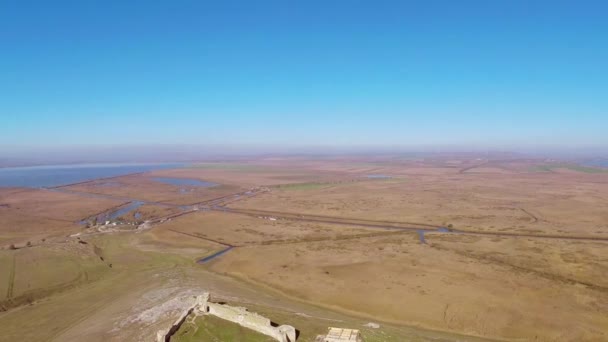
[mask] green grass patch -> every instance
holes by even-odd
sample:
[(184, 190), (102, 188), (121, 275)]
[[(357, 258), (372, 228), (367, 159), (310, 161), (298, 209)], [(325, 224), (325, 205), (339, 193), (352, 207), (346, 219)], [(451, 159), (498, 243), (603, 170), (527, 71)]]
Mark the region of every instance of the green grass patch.
[(282, 190), (309, 190), (320, 189), (330, 187), (338, 184), (322, 183), (316, 183), (312, 182), (314, 183), (300, 183), (286, 184), (278, 185), (277, 187)]
[(566, 169), (578, 172), (589, 173), (608, 173), (608, 169), (578, 165), (576, 164), (570, 164), (558, 163), (554, 164), (535, 165), (527, 169), (531, 172), (551, 172), (556, 169)]
[[(341, 328), (359, 329), (365, 342), (399, 342), (403, 341), (414, 342), (428, 341), (431, 339), (419, 336), (420, 331), (414, 328), (406, 327), (398, 327), (382, 324), (380, 329), (367, 328), (363, 324), (370, 321), (365, 320), (351, 319), (343, 320), (345, 317), (334, 317), (337, 319), (333, 320), (332, 313), (326, 312), (320, 317), (300, 315), (295, 315), (290, 311), (259, 306), (252, 304), (246, 305), (250, 311), (255, 312), (269, 318), (274, 322), (280, 325), (285, 324), (294, 326), (300, 333), (298, 337), (298, 342), (314, 342), (317, 336), (326, 334), (330, 326)], [(435, 336), (437, 340), (446, 341), (456, 340), (454, 339), (444, 338), (440, 333)]]
[(195, 318), (194, 323), (184, 323), (177, 332), (171, 339), (173, 341), (187, 342), (204, 341), (211, 341), (258, 342), (271, 342), (276, 340), (272, 338), (236, 324), (213, 316), (203, 316)]
[(335, 182), (333, 183), (329, 182), (325, 183), (321, 182), (296, 183), (284, 184), (274, 186), (274, 188), (282, 190), (313, 190), (329, 188), (341, 186), (355, 186), (372, 182), (392, 183), (396, 184), (404, 182), (406, 178), (400, 177), (374, 178), (367, 178), (363, 177), (358, 180), (351, 181)]
[(551, 172), (552, 170), (551, 166), (549, 165), (535, 165), (528, 168), (529, 173), (530, 172)]
[(600, 168), (592, 167), (577, 165), (569, 165), (567, 168), (575, 171), (589, 173), (608, 173), (608, 170)]
[(192, 164), (187, 166), (186, 168), (201, 169), (220, 169), (224, 170), (245, 171), (254, 171), (265, 170), (266, 168), (260, 166), (247, 164), (227, 163), (202, 163), (198, 164)]

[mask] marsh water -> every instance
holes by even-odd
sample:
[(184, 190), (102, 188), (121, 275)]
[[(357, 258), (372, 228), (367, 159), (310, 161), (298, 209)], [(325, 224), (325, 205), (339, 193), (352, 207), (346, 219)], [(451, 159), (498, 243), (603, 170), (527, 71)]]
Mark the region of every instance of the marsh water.
[(422, 229), (417, 231), (419, 238), (419, 239), (422, 244), (426, 244), (425, 235), (425, 233), (432, 232), (439, 232), (448, 233), (453, 232), (449, 229), (444, 227), (439, 227), (438, 229), (434, 230)]
[(102, 178), (112, 177), (155, 170), (175, 168), (184, 166), (181, 164), (82, 164), (78, 165), (54, 165), (42, 166), (20, 167), (0, 168), (0, 187), (28, 187), (33, 188), (52, 187), (70, 184)]
[(231, 246), (219, 251), (213, 254), (203, 258), (200, 259), (196, 262), (200, 264), (208, 262), (215, 258), (220, 256), (234, 248), (235, 247)]
[(375, 179), (389, 179), (393, 177), (389, 175), (379, 174), (370, 174), (365, 176), (366, 178)]
[(152, 180), (159, 182), (177, 186), (182, 186), (205, 187), (210, 187), (217, 186), (218, 184), (210, 182), (200, 180), (196, 179), (176, 178), (164, 177), (156, 177)]
[[(141, 201), (133, 201), (117, 209), (106, 212), (99, 214), (93, 216), (82, 220), (77, 223), (82, 224), (86, 224), (92, 221), (96, 221), (98, 223), (103, 223), (107, 221), (114, 222), (119, 218), (129, 213), (134, 210), (136, 210), (147, 202)], [(141, 217), (141, 213), (135, 212), (134, 216), (135, 220), (139, 220)]]
[[(110, 220), (114, 220), (122, 216), (127, 214), (132, 211), (137, 209), (146, 203), (142, 201), (135, 201), (109, 214), (107, 219)], [(138, 219), (138, 213), (136, 213), (134, 218)]]
[[(102, 194), (76, 192), (70, 189), (54, 187), (93, 180), (158, 170), (184, 167), (184, 164), (167, 164), (96, 164), (64, 165), (0, 168), (0, 187), (21, 187), (40, 188), (49, 191), (55, 191), (71, 193), (77, 193), (82, 196), (98, 198), (106, 198), (119, 199), (130, 202), (128, 204), (94, 216), (80, 220), (79, 223), (86, 224), (93, 219), (99, 222), (109, 221), (113, 222), (134, 211), (133, 218), (138, 221), (142, 215), (137, 211), (143, 204), (169, 205), (162, 203), (151, 202), (135, 199)], [(157, 177), (152, 180), (174, 185), (180, 186), (179, 192), (184, 193), (191, 191), (193, 187), (211, 187), (219, 184), (196, 179), (190, 179), (163, 177)], [(105, 187), (111, 187), (120, 186), (120, 183), (112, 179), (100, 181), (96, 186)], [(191, 210), (191, 205), (176, 206), (182, 211)]]
[(583, 164), (585, 166), (597, 167), (608, 168), (608, 160), (595, 160), (593, 161), (589, 161)]

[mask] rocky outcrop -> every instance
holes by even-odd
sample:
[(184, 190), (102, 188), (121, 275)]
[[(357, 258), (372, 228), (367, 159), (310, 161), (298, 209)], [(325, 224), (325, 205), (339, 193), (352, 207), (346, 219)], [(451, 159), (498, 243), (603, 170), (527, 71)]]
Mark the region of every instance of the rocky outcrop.
[(271, 337), (280, 342), (295, 342), (297, 337), (295, 328), (288, 325), (275, 326), (269, 319), (258, 314), (250, 312), (245, 307), (235, 307), (223, 304), (215, 303), (209, 301), (210, 297), (209, 293), (204, 293), (203, 295), (197, 296), (194, 305), (184, 312), (174, 323), (169, 329), (158, 331), (157, 336), (157, 342), (168, 342), (173, 334), (177, 331), (190, 314), (201, 315), (212, 315), (238, 324), (242, 326)]

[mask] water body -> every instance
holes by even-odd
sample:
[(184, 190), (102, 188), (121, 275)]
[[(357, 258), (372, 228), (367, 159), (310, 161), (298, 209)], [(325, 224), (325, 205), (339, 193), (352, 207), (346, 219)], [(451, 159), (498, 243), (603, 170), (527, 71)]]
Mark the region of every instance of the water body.
[(208, 262), (217, 257), (218, 257), (234, 248), (232, 246), (225, 249), (208, 256), (198, 260), (197, 263), (201, 264), (204, 263)]
[(594, 161), (589, 161), (584, 163), (583, 165), (585, 166), (596, 167), (608, 168), (608, 160), (592, 160)]
[[(177, 186), (184, 186), (207, 187), (211, 187), (219, 185), (216, 183), (209, 182), (196, 179), (175, 178), (165, 177), (156, 177), (152, 180), (164, 183)], [(187, 191), (181, 188), (180, 193), (182, 189), (184, 193)]]
[[(91, 219), (95, 218), (98, 223), (101, 224), (105, 223), (107, 221), (114, 222), (118, 218), (138, 209), (140, 207), (146, 203), (143, 201), (134, 201), (126, 205), (113, 211), (103, 213), (93, 217), (85, 219), (79, 222), (81, 224), (87, 224)], [(137, 219), (141, 218), (141, 214), (136, 212), (134, 216), (136, 220)]]
[(121, 186), (121, 183), (114, 181), (106, 181), (95, 184), (98, 187), (117, 187)]
[(135, 201), (115, 211), (108, 214), (107, 219), (111, 221), (116, 219), (122, 216), (127, 214), (132, 211), (137, 209), (145, 203), (141, 201)]
[(0, 168), (0, 187), (27, 187), (34, 188), (51, 187), (70, 184), (102, 178), (112, 177), (135, 173), (146, 172), (154, 170), (167, 169), (182, 167), (184, 164), (83, 164), (79, 165), (57, 165), (26, 167), (22, 167)]
[(417, 231), (419, 238), (419, 239), (422, 244), (426, 244), (425, 235), (425, 233), (430, 232), (438, 232), (449, 233), (451, 232), (448, 228), (442, 227), (437, 228), (439, 229), (433, 230), (424, 230), (426, 229), (417, 230)]
[(380, 174), (370, 174), (365, 176), (366, 178), (375, 179), (388, 179), (392, 178), (392, 176)]

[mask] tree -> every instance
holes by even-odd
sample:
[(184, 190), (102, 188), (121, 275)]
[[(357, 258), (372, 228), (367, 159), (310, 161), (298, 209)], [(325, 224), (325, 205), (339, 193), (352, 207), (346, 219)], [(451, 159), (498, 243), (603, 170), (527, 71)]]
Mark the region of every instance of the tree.
[(28, 241), (26, 245), (27, 247), (31, 247), (32, 245), (31, 241)]
[(10, 244), (9, 249), (12, 250), (16, 250), (17, 249), (15, 245), (14, 244)]

